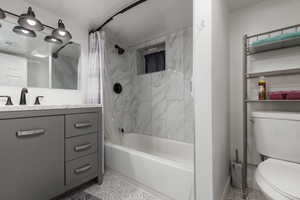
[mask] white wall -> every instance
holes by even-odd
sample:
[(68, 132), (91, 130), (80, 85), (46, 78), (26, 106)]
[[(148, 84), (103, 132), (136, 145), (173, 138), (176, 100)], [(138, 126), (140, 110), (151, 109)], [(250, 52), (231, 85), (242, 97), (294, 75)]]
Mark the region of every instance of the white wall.
[(14, 86), (19, 85), (23, 85), (27, 84), (28, 63), (26, 58), (0, 53), (0, 64), (1, 68), (0, 81), (0, 85)]
[(214, 200), (219, 200), (223, 197), (225, 188), (229, 182), (229, 160), (230, 156), (229, 133), (229, 58), (228, 47), (229, 43), (228, 41), (229, 37), (228, 32), (228, 5), (227, 1), (221, 0), (213, 0), (212, 3), (212, 98), (213, 142), (213, 170)]
[[(81, 72), (81, 90), (57, 90), (37, 88), (28, 88), (29, 92), (28, 97), (30, 102), (38, 95), (44, 95), (45, 97), (42, 104), (78, 104), (83, 103), (84, 99), (84, 93), (86, 86), (84, 79), (85, 75), (85, 69), (87, 65), (88, 33), (88, 28), (85, 26), (80, 24), (72, 19), (69, 19), (63, 16), (59, 16), (55, 14), (41, 8), (31, 5), (33, 8), (38, 19), (39, 19), (44, 23), (51, 26), (56, 27), (58, 19), (62, 19), (65, 23), (66, 27), (71, 33), (73, 37), (73, 41), (80, 43), (82, 48), (82, 60), (80, 72)], [(1, 8), (19, 14), (26, 12), (29, 5), (27, 2), (19, 0), (0, 0)], [(19, 101), (19, 97), (21, 88), (17, 87), (4, 87), (0, 86), (0, 95), (8, 95), (12, 96), (13, 102), (16, 103)], [(0, 100), (0, 106), (6, 101)]]
[(195, 148), (196, 194), (196, 199), (217, 200), (221, 200), (229, 175), (228, 169), (229, 153), (228, 126), (228, 69), (227, 20), (227, 4), (222, 0), (194, 0), (194, 64), (193, 68), (194, 72), (195, 114)]
[(195, 190), (196, 200), (213, 200), (213, 165), (212, 161), (213, 157), (212, 152), (212, 107), (211, 76), (212, 72), (211, 67), (211, 35), (212, 30), (211, 23), (211, 1), (203, 0), (194, 0), (193, 14), (194, 18), (193, 27), (194, 31), (193, 38), (193, 43), (194, 45), (193, 50), (194, 54), (193, 59), (193, 69), (194, 73), (193, 82), (194, 83), (193, 87), (195, 103)]
[[(292, 25), (299, 24), (300, 12), (300, 4), (299, 0), (266, 0), (252, 6), (237, 10), (230, 14), (230, 124), (231, 146), (231, 158), (234, 159), (234, 153), (235, 149), (238, 149), (240, 154), (240, 158), (242, 158), (242, 38), (245, 33), (249, 35), (281, 28)], [(299, 67), (300, 56), (299, 58), (300, 48), (294, 48), (292, 49), (282, 50), (270, 53), (266, 53), (259, 55), (250, 58), (249, 64), (249, 68), (253, 70), (268, 70), (276, 68), (293, 67)], [(292, 76), (294, 77), (272, 78), (266, 80), (271, 90), (283, 89), (289, 89), (300, 86), (299, 76)], [(249, 129), (249, 149), (248, 149), (249, 163), (258, 164), (260, 160), (254, 144), (251, 129)], [(265, 104), (260, 106), (252, 106), (251, 109), (266, 110), (270, 109), (299, 110), (299, 105), (294, 104), (290, 105), (280, 105), (276, 104), (270, 105)], [(257, 80), (251, 83), (251, 96), (257, 95), (255, 88), (256, 88)], [(251, 173), (248, 179), (252, 179)]]

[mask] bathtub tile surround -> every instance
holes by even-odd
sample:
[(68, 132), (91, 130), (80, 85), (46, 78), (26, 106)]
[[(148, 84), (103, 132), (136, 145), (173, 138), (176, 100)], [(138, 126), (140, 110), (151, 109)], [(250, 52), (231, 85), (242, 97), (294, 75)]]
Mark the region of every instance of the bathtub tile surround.
[[(114, 42), (111, 38), (107, 43), (108, 59), (108, 68), (105, 75), (107, 81), (105, 87), (106, 92), (111, 89), (113, 83), (120, 82), (123, 86), (124, 91), (120, 95), (112, 94), (112, 98), (108, 97), (107, 103), (112, 105), (106, 105), (106, 112), (110, 112), (114, 122), (107, 120), (106, 126), (110, 127), (106, 136), (108, 138), (115, 138), (115, 142), (120, 141), (118, 132), (118, 128), (124, 128), (126, 132), (131, 132), (191, 143), (194, 141), (194, 101), (192, 95), (192, 28), (187, 28), (176, 32), (138, 45), (134, 47), (127, 48), (125, 54), (121, 55), (117, 54), (114, 45), (118, 42)], [(154, 73), (141, 75), (137, 75), (137, 71), (136, 50), (148, 46), (166, 41), (166, 70)]]
[[(167, 106), (165, 118), (166, 120), (166, 132), (169, 139), (172, 139), (180, 141), (184, 141), (185, 137), (184, 122), (184, 102), (182, 101), (167, 101)], [(191, 142), (193, 141), (188, 141)]]
[(159, 136), (163, 138), (168, 138), (168, 135), (166, 131), (166, 123), (165, 114), (167, 110), (167, 102), (165, 101), (168, 88), (166, 85), (161, 83), (166, 80), (166, 73), (164, 72), (160, 72), (158, 73), (154, 73), (151, 78), (152, 78), (152, 83), (151, 81), (152, 86), (152, 90), (153, 96), (157, 97), (151, 100), (152, 106), (152, 130), (153, 135)]
[[(139, 47), (150, 45), (160, 40), (166, 42), (166, 71), (159, 72), (150, 74), (140, 75), (151, 79), (151, 92), (147, 93), (151, 94), (151, 98), (146, 100), (141, 100), (134, 97), (134, 101), (152, 101), (152, 109), (150, 110), (152, 114), (151, 125), (151, 130), (147, 129), (141, 129), (135, 124), (133, 124), (133, 131), (137, 133), (152, 135), (154, 136), (192, 143), (194, 135), (193, 98), (191, 95), (192, 63), (192, 32), (191, 28), (188, 28), (155, 40), (139, 45)], [(135, 84), (140, 88), (144, 88), (142, 84)], [(147, 116), (149, 114), (142, 111), (143, 116)], [(138, 116), (134, 114), (136, 119), (141, 114), (138, 110), (139, 115)], [(185, 107), (188, 103), (192, 108)], [(134, 66), (131, 68), (135, 69), (138, 67)]]
[(184, 141), (194, 141), (194, 128), (195, 124), (194, 115), (194, 99), (191, 92), (192, 82), (191, 83), (190, 79), (185, 79), (184, 82), (184, 131), (187, 133), (183, 135), (185, 137)]
[[(141, 94), (139, 91), (143, 91), (143, 93), (146, 98), (139, 98), (139, 96), (134, 95), (133, 100), (136, 104), (140, 105), (145, 103), (148, 107), (150, 101), (152, 108), (147, 109), (140, 107), (133, 109), (134, 120), (133, 127), (133, 132), (144, 134), (186, 142), (193, 143), (194, 131), (193, 98), (191, 94), (192, 78), (192, 32), (191, 27), (168, 35), (164, 37), (138, 45), (136, 48), (140, 48), (160, 42), (165, 41), (166, 43), (166, 71), (158, 72), (150, 74), (138, 75), (134, 74), (135, 78), (134, 85), (134, 94)], [(146, 126), (140, 126), (139, 121), (146, 121), (148, 125)], [(137, 67), (135, 62), (130, 62), (133, 64), (132, 69), (136, 70)], [(151, 81), (151, 89), (149, 86), (149, 78)]]
[[(116, 44), (120, 44), (107, 37), (106, 46), (106, 56), (107, 68), (104, 69), (104, 81), (103, 85), (104, 91), (104, 107), (106, 108), (104, 114), (105, 126), (105, 137), (111, 141), (115, 143), (120, 143), (120, 137), (118, 129), (123, 128), (127, 131), (132, 131), (132, 122), (133, 118), (131, 113), (132, 99), (132, 75), (131, 68), (129, 68), (128, 57), (128, 53), (126, 52), (122, 55), (118, 54), (114, 46)], [(123, 86), (123, 90), (121, 94), (115, 94), (112, 89), (113, 88), (113, 84), (118, 82)]]
[(182, 50), (184, 54), (182, 55), (184, 55), (182, 59), (183, 63), (182, 62), (183, 67), (184, 79), (187, 80), (191, 80), (193, 75), (193, 67), (192, 69), (193, 61), (193, 31), (189, 29), (183, 32), (183, 36), (182, 34), (183, 40), (183, 50)]
[(184, 69), (182, 66), (183, 60), (183, 31), (178, 31), (180, 32), (170, 34), (166, 39), (166, 50), (167, 48), (166, 55), (166, 64), (168, 69), (172, 69), (174, 71), (178, 71), (183, 73)]

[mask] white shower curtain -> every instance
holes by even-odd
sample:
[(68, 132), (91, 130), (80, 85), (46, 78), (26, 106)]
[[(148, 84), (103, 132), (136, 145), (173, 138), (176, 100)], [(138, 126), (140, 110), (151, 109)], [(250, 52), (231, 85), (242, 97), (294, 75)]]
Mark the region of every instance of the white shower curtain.
[(103, 70), (105, 67), (105, 32), (94, 32), (96, 33), (91, 33), (89, 36), (89, 51), (88, 72), (87, 87), (87, 91), (86, 102), (90, 104), (103, 104), (103, 86), (102, 82), (103, 78)]
[[(89, 41), (88, 64), (87, 88), (86, 103), (93, 104), (102, 104), (103, 106), (103, 78), (104, 68), (106, 68), (106, 58), (105, 43), (106, 41), (105, 36), (105, 32), (94, 32), (96, 33), (91, 33), (89, 36)], [(103, 117), (104, 109), (103, 107), (102, 120), (102, 141), (104, 144), (104, 121)], [(102, 151), (102, 158), (104, 159), (104, 145), (101, 146), (103, 146)], [(102, 165), (102, 169), (103, 169), (102, 173), (104, 173), (104, 161), (103, 161)]]

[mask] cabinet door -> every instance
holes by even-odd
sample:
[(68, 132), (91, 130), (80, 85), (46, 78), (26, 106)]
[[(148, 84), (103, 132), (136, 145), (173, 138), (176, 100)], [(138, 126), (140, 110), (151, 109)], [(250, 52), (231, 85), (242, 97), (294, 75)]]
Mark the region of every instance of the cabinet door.
[(64, 116), (55, 116), (53, 117), (42, 117), (4, 120), (0, 120), (0, 199), (13, 200), (47, 200), (55, 196), (59, 193), (63, 191), (64, 185)]

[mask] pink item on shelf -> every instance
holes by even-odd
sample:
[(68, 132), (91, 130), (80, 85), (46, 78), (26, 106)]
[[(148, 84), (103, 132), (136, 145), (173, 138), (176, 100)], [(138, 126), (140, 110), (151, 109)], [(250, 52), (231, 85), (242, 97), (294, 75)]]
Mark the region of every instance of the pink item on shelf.
[(275, 92), (269, 92), (269, 99), (272, 100), (282, 100), (283, 98), (282, 91), (277, 91)]
[(268, 92), (270, 93), (268, 95), (270, 100), (282, 100), (286, 99), (287, 95), (286, 92), (282, 91), (276, 91), (272, 92)]
[(290, 100), (300, 100), (300, 90), (296, 90), (294, 91), (288, 91), (287, 94), (287, 99)]

